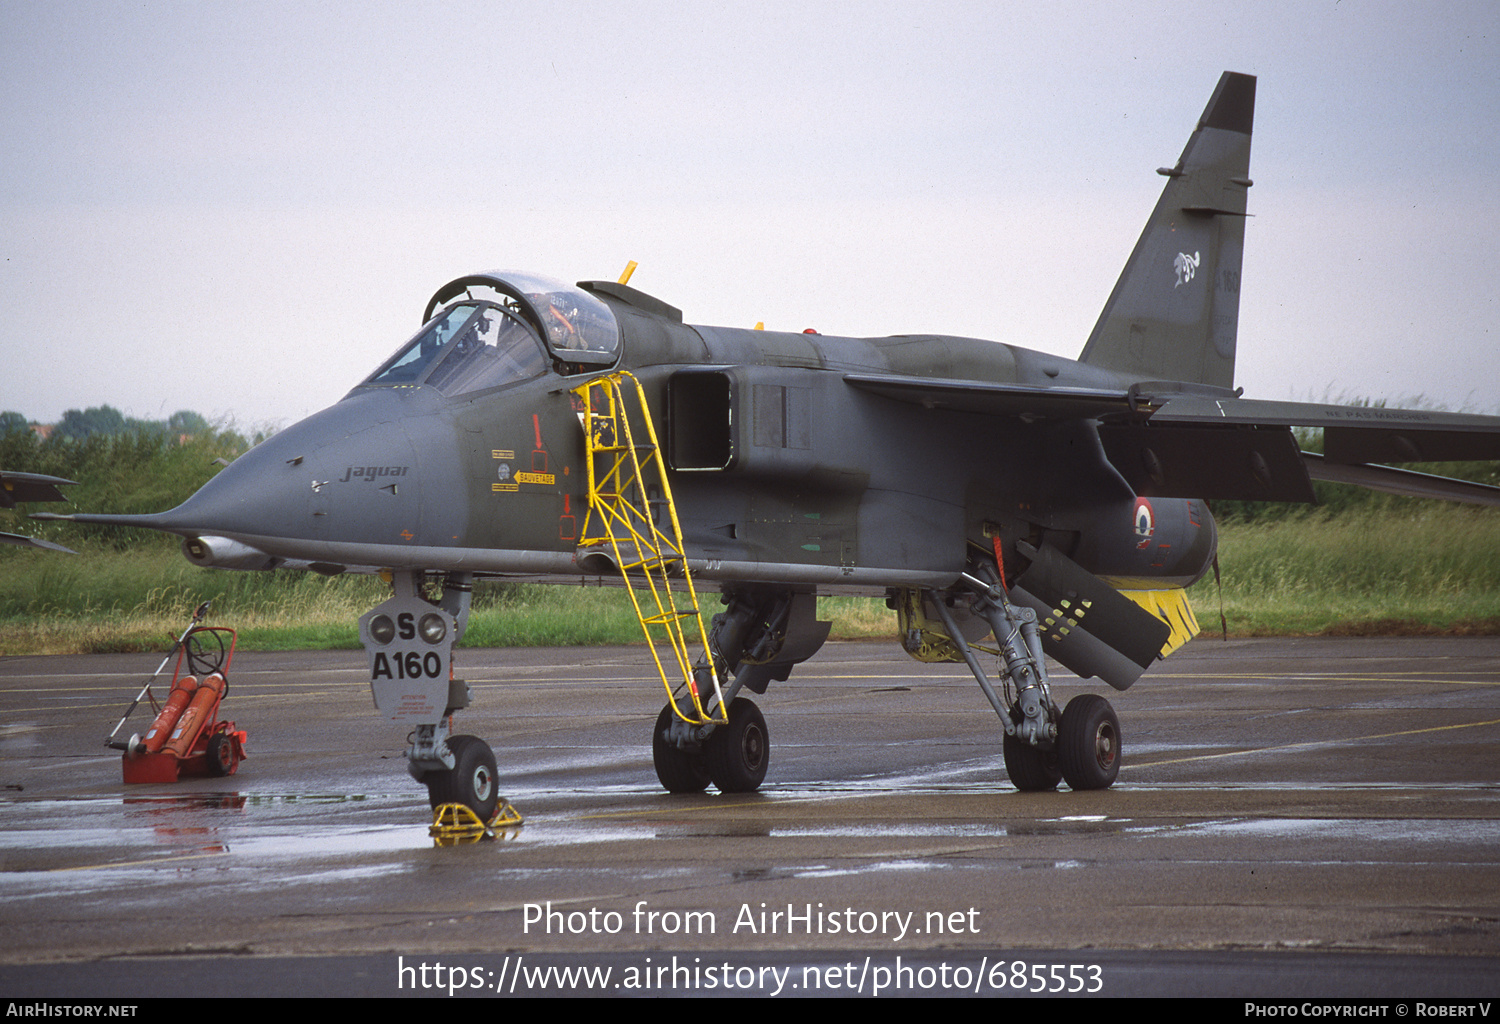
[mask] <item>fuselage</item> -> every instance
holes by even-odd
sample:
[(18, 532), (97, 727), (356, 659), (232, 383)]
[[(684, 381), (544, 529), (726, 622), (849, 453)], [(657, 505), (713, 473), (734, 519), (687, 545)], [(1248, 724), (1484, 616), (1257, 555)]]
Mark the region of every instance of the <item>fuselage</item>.
[[(772, 582), (871, 591), (890, 586), (948, 586), (963, 569), (971, 547), (1050, 543), (1099, 576), (1178, 587), (1196, 580), (1212, 558), (1215, 531), (1201, 501), (1138, 498), (1105, 456), (1093, 421), (1075, 416), (993, 416), (902, 401), (852, 385), (845, 377), (979, 381), (1044, 389), (1120, 389), (1132, 383), (1107, 370), (995, 342), (937, 335), (855, 338), (686, 325), (672, 307), (620, 285), (562, 286), (499, 273), (462, 279), (436, 296), (423, 331), (337, 404), (282, 431), (235, 461), (188, 501), (149, 524), (203, 540), (188, 553), (202, 563), (253, 569), (283, 563), (331, 572), (423, 568), (552, 578), (588, 575), (576, 552), (589, 503), (578, 383), (612, 369), (628, 369), (642, 383), (660, 436), (690, 563), (703, 580)], [(478, 298), (475, 284), (495, 287)]]

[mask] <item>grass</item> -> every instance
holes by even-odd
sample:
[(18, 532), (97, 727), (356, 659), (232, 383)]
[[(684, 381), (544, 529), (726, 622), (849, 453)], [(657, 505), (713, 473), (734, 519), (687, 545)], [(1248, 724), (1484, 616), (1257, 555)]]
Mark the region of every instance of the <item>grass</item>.
[[(1358, 635), (1500, 633), (1500, 518), (1492, 510), (1411, 502), (1402, 508), (1353, 510), (1334, 517), (1314, 511), (1276, 521), (1226, 525), (1221, 534), (1220, 562), (1224, 583), (1224, 606), (1232, 634), (1247, 636), (1294, 635)], [(1189, 592), (1201, 624), (1217, 623), (1218, 600), (1211, 574)]]
[[(186, 562), (174, 548), (159, 546), (131, 551), (81, 547), (76, 558), (35, 550), (0, 549), (0, 655), (132, 652), (164, 649), (188, 622), (195, 607), (205, 600), (213, 602), (209, 623), (234, 626), (240, 650), (358, 649), (357, 619), (389, 595), (378, 579), (355, 576), (330, 579), (304, 572), (230, 572), (199, 569)], [(618, 587), (481, 583), (477, 588), (464, 645), (489, 647), (627, 644), (644, 640), (626, 592)], [(882, 601), (825, 597), (824, 615), (831, 609), (841, 624), (834, 635), (844, 638), (893, 635), (893, 619)], [(709, 616), (720, 606), (707, 595), (702, 606)]]
[[(1334, 517), (1314, 512), (1270, 521), (1223, 524), (1220, 550), (1224, 605), (1232, 636), (1500, 633), (1500, 517), (1488, 510), (1413, 502), (1399, 509), (1351, 510)], [(161, 651), (184, 627), (198, 602), (213, 601), (210, 622), (236, 627), (242, 649), (358, 648), (356, 619), (388, 595), (382, 583), (370, 577), (325, 578), (309, 573), (254, 573), (198, 570), (165, 543), (124, 551), (104, 544), (81, 545), (78, 557), (14, 547), (0, 550), (0, 655)], [(638, 643), (642, 638), (626, 594), (619, 587), (478, 585), (465, 646), (536, 646)], [(895, 617), (880, 599), (823, 597), (819, 615), (832, 620), (836, 639), (895, 638)], [(1189, 595), (1206, 632), (1217, 630), (1219, 599), (1211, 573)], [(711, 614), (719, 605), (706, 596), (704, 610)]]

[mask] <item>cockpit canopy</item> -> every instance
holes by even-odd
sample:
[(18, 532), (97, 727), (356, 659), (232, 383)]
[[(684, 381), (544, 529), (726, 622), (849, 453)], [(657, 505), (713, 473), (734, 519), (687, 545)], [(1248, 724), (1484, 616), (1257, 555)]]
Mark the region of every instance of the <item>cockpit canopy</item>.
[(446, 284), (428, 301), (422, 330), (365, 381), (364, 385), (431, 386), (450, 396), (496, 388), (539, 376), (551, 365), (564, 374), (609, 368), (619, 359), (620, 332), (613, 313), (600, 300), (580, 289), (535, 275), (504, 271), (469, 276)]

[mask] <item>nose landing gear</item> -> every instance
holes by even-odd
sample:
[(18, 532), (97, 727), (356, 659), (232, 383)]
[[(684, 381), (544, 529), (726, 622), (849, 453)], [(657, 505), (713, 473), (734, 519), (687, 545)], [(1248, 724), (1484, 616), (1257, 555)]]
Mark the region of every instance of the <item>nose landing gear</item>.
[(472, 585), (469, 574), (452, 573), (441, 576), (441, 596), (427, 596), (427, 573), (405, 571), (391, 574), (394, 596), (360, 618), (360, 635), (370, 659), (371, 687), (377, 708), (391, 720), (413, 724), (407, 755), (409, 774), (427, 787), (430, 805), (436, 810), (452, 805), (462, 805), (482, 823), (489, 824), (504, 801), (499, 792), (495, 754), (486, 742), (473, 735), (449, 735), (452, 716), (470, 704), (469, 686), (452, 675), (452, 650), (467, 625)]

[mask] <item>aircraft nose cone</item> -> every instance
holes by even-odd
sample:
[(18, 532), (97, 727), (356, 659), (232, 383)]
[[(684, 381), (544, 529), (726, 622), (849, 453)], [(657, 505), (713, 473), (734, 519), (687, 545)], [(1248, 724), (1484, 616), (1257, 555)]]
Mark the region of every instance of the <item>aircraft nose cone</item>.
[(445, 448), (433, 434), (432, 418), (411, 395), (391, 391), (362, 391), (270, 438), (227, 467), (184, 504), (166, 515), (165, 527), (230, 537), (280, 557), (327, 559), (328, 545), (412, 545), (439, 527), (456, 534), (453, 524), (424, 523), (421, 452), (427, 465), (443, 463)]

